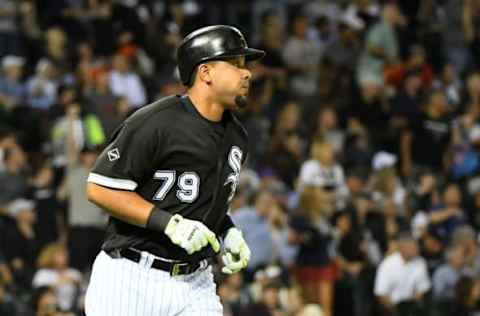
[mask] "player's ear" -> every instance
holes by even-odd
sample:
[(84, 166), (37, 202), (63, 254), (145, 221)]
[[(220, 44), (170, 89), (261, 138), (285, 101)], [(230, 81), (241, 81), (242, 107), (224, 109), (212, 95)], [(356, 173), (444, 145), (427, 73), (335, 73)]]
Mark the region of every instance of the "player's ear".
[(211, 67), (207, 64), (200, 64), (198, 67), (198, 75), (201, 81), (202, 81), (209, 85), (212, 81)]

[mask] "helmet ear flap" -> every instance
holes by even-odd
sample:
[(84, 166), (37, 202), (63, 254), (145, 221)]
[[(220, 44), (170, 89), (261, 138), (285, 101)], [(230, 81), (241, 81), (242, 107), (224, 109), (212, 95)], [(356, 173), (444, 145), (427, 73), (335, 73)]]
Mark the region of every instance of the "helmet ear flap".
[(188, 81), (185, 83), (183, 84), (189, 88), (193, 86), (195, 82), (198, 70), (198, 66), (195, 66), (191, 73), (192, 74), (188, 76)]

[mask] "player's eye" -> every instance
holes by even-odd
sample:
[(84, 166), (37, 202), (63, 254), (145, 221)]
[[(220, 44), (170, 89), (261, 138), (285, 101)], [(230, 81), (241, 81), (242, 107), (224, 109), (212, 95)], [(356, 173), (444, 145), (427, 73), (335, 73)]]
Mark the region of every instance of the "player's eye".
[(230, 64), (231, 64), (236, 67), (239, 68), (246, 68), (246, 65), (244, 61), (240, 59), (232, 59), (231, 61), (230, 59)]

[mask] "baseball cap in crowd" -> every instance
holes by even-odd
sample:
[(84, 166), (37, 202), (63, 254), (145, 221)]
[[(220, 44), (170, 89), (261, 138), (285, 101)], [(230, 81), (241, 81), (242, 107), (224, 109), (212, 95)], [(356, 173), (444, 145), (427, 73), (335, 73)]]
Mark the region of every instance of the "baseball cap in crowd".
[(279, 267), (275, 265), (271, 265), (269, 266), (268, 266), (263, 269), (257, 271), (254, 276), (255, 280), (259, 280), (265, 278), (270, 280), (278, 278), (282, 277), (281, 276), (282, 271), (281, 271), (280, 267)]
[(22, 57), (13, 55), (8, 55), (4, 57), (3, 56), (1, 64), (3, 70), (4, 69), (11, 67), (21, 67), (24, 65), (25, 61), (26, 60)]
[(48, 68), (53, 66), (53, 63), (49, 60), (47, 58), (43, 58), (39, 60), (36, 66), (36, 72), (43, 72)]
[(343, 15), (340, 19), (340, 23), (354, 30), (359, 31), (363, 30), (365, 28), (365, 24), (362, 19), (359, 18), (353, 11), (349, 11), (344, 14)]
[(7, 213), (10, 217), (14, 218), (18, 216), (22, 211), (27, 210), (33, 210), (35, 206), (35, 204), (32, 200), (22, 199), (17, 199), (7, 205)]
[(389, 153), (385, 151), (380, 151), (375, 154), (372, 160), (372, 169), (376, 171), (380, 170), (384, 168), (388, 168), (393, 166), (396, 164), (397, 160), (397, 156), (393, 154)]

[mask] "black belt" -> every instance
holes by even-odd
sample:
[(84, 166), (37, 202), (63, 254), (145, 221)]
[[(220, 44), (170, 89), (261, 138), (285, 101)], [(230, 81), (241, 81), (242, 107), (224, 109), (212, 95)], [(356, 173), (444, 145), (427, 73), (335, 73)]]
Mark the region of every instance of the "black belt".
[[(159, 258), (157, 258), (152, 261), (151, 268), (157, 269), (169, 272), (173, 276), (190, 274), (194, 272), (201, 267), (203, 261), (207, 266), (207, 260), (205, 260), (193, 263), (172, 261), (163, 260)], [(112, 251), (109, 255), (112, 257), (122, 257), (128, 259), (137, 263), (141, 261), (141, 253), (140, 251), (127, 248), (128, 249), (121, 249), (117, 251)]]

